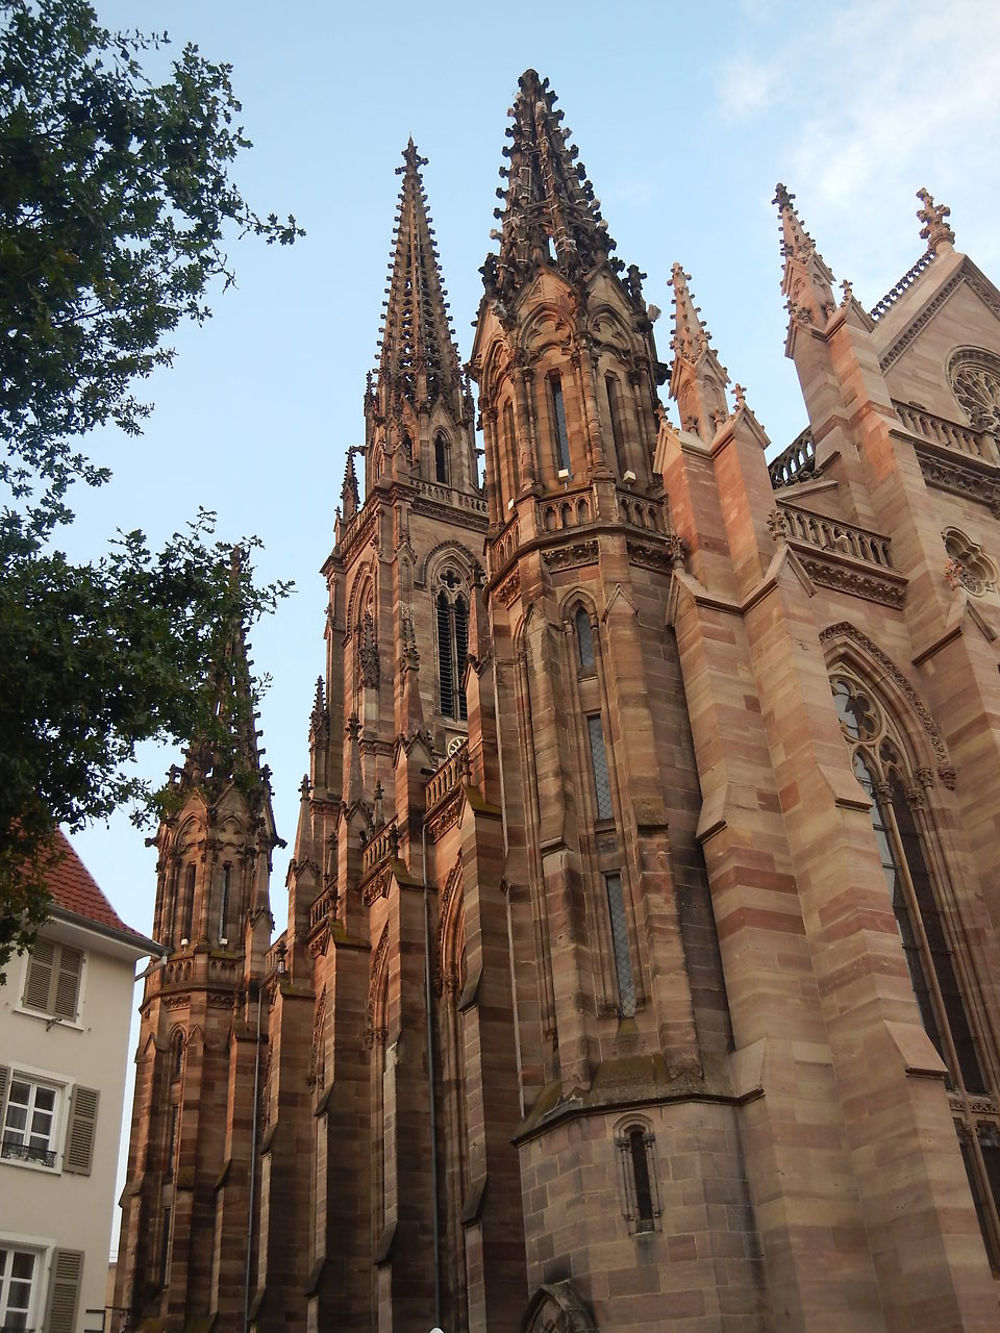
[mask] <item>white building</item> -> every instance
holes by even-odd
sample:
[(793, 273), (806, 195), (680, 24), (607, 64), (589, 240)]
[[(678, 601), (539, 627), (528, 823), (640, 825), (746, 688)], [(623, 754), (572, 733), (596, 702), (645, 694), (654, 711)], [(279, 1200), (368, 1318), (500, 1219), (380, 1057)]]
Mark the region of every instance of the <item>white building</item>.
[(0, 1329), (72, 1333), (102, 1329), (135, 963), (160, 948), (123, 923), (62, 834), (58, 835), (64, 855), (48, 877), (55, 906), (31, 954), (11, 959), (0, 1001)]

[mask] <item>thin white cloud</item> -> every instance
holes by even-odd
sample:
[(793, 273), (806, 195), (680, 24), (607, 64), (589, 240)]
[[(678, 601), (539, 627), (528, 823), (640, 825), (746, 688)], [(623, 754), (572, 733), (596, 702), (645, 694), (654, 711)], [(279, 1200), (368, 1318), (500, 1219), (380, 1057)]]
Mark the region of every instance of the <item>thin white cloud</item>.
[(787, 183), (808, 198), (807, 219), (819, 239), (819, 226), (846, 222), (848, 213), (855, 236), (871, 226), (871, 251), (878, 251), (878, 218), (889, 196), (910, 195), (921, 184), (952, 204), (952, 193), (972, 189), (982, 202), (1000, 191), (1000, 155), (996, 131), (1000, 120), (1000, 6), (993, 0), (953, 0), (944, 22), (937, 0), (855, 0), (827, 9), (818, 7), (805, 25), (798, 6), (746, 6), (752, 21), (741, 29), (741, 50), (727, 54), (717, 72), (718, 106), (722, 116), (742, 123), (745, 132), (761, 131)]

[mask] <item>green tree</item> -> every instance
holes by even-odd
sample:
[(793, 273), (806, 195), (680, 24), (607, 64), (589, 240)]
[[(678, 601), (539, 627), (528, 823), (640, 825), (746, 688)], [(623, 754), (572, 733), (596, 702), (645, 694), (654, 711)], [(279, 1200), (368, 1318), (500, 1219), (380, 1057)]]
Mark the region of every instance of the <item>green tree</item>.
[(112, 34), (83, 0), (0, 0), (0, 434), (4, 443), (0, 480), (8, 492), (0, 526), (0, 970), (14, 947), (23, 947), (45, 913), (44, 870), (56, 822), (74, 827), (148, 791), (122, 769), (140, 740), (156, 737), (182, 741), (213, 726), (205, 672), (221, 627), (253, 622), (287, 587), (256, 588), (247, 561), (234, 579), (206, 512), (156, 554), (139, 532), (119, 536), (107, 558), (75, 566), (53, 547), (60, 527), (72, 521), (68, 492), (73, 481), (99, 485), (109, 474), (79, 451), (79, 437), (108, 422), (137, 435), (150, 408), (134, 396), (136, 383), (173, 359), (165, 339), (182, 321), (206, 319), (208, 290), (234, 281), (226, 241), (249, 234), (286, 245), (300, 233), (293, 218), (261, 217), (245, 201), (229, 172), (249, 142), (239, 124), (229, 65), (209, 63), (191, 44), (173, 61), (171, 78), (155, 86), (143, 71), (142, 57), (167, 43), (166, 35)]

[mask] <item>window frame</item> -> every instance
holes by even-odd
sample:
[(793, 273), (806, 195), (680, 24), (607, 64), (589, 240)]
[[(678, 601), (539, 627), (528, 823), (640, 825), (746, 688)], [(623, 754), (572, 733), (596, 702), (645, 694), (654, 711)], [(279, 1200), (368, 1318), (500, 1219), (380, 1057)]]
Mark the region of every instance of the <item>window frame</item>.
[[(656, 1168), (655, 1145), (655, 1134), (648, 1120), (633, 1115), (620, 1122), (615, 1128), (614, 1144), (617, 1151), (622, 1199), (622, 1212), (628, 1226), (629, 1234), (635, 1236), (647, 1235), (661, 1229), (663, 1211)], [(644, 1182), (639, 1179), (641, 1172), (637, 1169), (638, 1149), (641, 1149), (645, 1178)], [(641, 1193), (648, 1204), (648, 1210), (644, 1209)]]
[[(50, 937), (39, 937), (26, 956), (23, 982), (17, 1007), (20, 1012), (78, 1028), (82, 1006), (87, 957), (86, 950)], [(60, 991), (65, 978), (74, 976), (62, 963), (69, 954), (78, 956), (71, 1014), (67, 1004), (63, 1003), (60, 1010)], [(38, 986), (38, 971), (47, 967), (49, 971), (44, 1004), (32, 1003), (28, 995), (33, 985)], [(52, 949), (52, 961), (47, 964), (39, 956), (40, 948)]]
[[(909, 979), (924, 1029), (948, 1070), (947, 1091), (963, 1161), (988, 1260), (995, 1275), (1000, 1275), (1000, 1097), (988, 1042), (979, 1025), (972, 989), (975, 982), (954, 931), (940, 876), (941, 849), (936, 844), (934, 828), (923, 812), (926, 799), (920, 773), (888, 706), (875, 689), (841, 662), (830, 669), (831, 689), (840, 726), (851, 755), (853, 771), (871, 803), (870, 818), (902, 944)], [(955, 1034), (948, 999), (949, 987), (942, 983), (942, 965), (949, 971), (966, 1037)], [(924, 884), (936, 920), (929, 931), (915, 874)], [(841, 705), (838, 685), (859, 697), (855, 711)], [(986, 1147), (997, 1155), (992, 1174), (983, 1152), (984, 1132), (997, 1140)], [(969, 1054), (976, 1064), (981, 1090), (968, 1086)], [(925, 1002), (914, 979), (914, 952), (927, 990)], [(898, 887), (909, 923), (901, 922), (894, 891)], [(913, 839), (920, 863), (915, 871), (906, 846)], [(925, 1003), (931, 1007), (937, 1035), (927, 1027)], [(900, 828), (899, 798), (906, 802), (905, 829)], [(966, 1038), (972, 1044), (969, 1053), (961, 1054)], [(869, 779), (867, 783), (857, 770), (863, 766)], [(907, 942), (907, 923), (913, 938)]]
[[(0, 1254), (12, 1256), (10, 1262), (5, 1258), (0, 1264), (0, 1326), (3, 1330), (22, 1329), (27, 1333), (31, 1333), (40, 1326), (42, 1321), (39, 1314), (39, 1302), (45, 1265), (45, 1250), (18, 1240), (10, 1240), (0, 1237)], [(22, 1282), (27, 1281), (28, 1289), (27, 1305), (15, 1312), (24, 1316), (23, 1324), (8, 1323), (10, 1313), (9, 1290), (12, 1281)], [(14, 1277), (12, 1272), (13, 1258), (19, 1255), (31, 1257), (33, 1271), (28, 1279)]]

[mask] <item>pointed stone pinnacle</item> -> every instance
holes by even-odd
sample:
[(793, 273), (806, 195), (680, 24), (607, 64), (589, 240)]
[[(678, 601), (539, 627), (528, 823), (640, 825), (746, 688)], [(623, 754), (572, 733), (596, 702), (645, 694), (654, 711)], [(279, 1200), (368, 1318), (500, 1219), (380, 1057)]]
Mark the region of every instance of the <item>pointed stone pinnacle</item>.
[(509, 298), (540, 266), (555, 266), (571, 275), (588, 271), (608, 258), (615, 245), (600, 214), (600, 203), (582, 165), (573, 165), (578, 153), (575, 145), (567, 145), (569, 132), (559, 126), (563, 113), (552, 110), (557, 97), (531, 68), (519, 78), (519, 93), (511, 110), (512, 123), (505, 131), (512, 143), (502, 151), (510, 160), (506, 190), (500, 192), (506, 204), (496, 215), (501, 218), (499, 258), (490, 256), (483, 268), (487, 290)]

